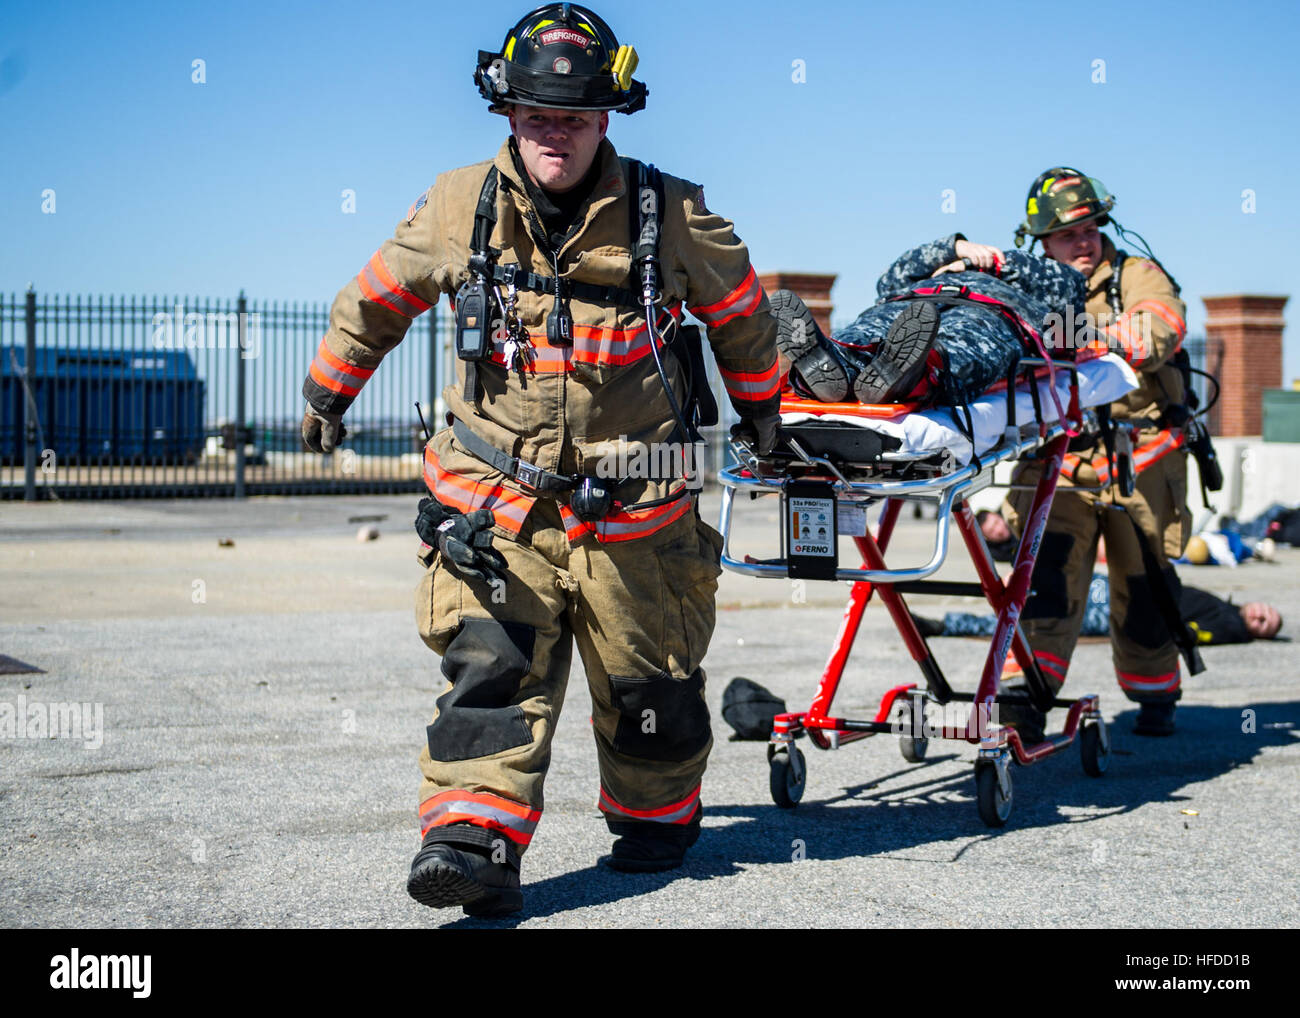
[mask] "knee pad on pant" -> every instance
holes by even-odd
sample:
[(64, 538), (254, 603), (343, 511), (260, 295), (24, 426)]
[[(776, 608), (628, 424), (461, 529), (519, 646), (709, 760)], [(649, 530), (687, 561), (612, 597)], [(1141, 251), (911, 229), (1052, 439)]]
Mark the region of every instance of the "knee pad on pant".
[(1046, 532), (1042, 536), (1031, 580), (1032, 588), (1021, 615), (1022, 619), (1049, 618), (1066, 618), (1069, 614), (1069, 598), (1066, 565), (1076, 539), (1068, 533), (1056, 532)]
[[(1150, 650), (1159, 649), (1169, 644), (1173, 638), (1166, 620), (1158, 605), (1151, 582), (1146, 573), (1126, 576), (1129, 597), (1120, 631), (1124, 638), (1137, 646)], [(1179, 588), (1177, 579), (1171, 567), (1164, 567), (1162, 571), (1164, 579), (1176, 601)]]
[(453, 687), (437, 699), (438, 716), (427, 728), (429, 754), (433, 760), (452, 761), (485, 757), (531, 743), (532, 734), (521, 706), (513, 704), (521, 683), (531, 670), (536, 633), (532, 626), (486, 619), (466, 619), (448, 645), (441, 669)]
[(627, 756), (656, 761), (679, 762), (690, 759), (707, 745), (711, 737), (710, 717), (703, 695), (703, 672), (698, 668), (686, 679), (676, 679), (666, 674), (649, 677), (609, 676), (612, 703), (619, 716), (613, 743), (613, 751)]

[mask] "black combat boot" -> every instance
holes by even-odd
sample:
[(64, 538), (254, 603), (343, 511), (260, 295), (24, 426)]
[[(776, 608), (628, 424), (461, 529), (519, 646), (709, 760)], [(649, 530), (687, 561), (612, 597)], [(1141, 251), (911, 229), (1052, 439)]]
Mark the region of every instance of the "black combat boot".
[(698, 806), (691, 821), (683, 825), (638, 821), (606, 820), (610, 831), (619, 836), (612, 846), (612, 854), (603, 860), (610, 869), (627, 872), (657, 872), (675, 869), (682, 865), (686, 852), (698, 839), (703, 808)]
[(912, 614), (912, 619), (920, 635), (927, 638), (943, 636), (945, 627), (942, 620)]
[(939, 311), (932, 302), (916, 301), (905, 308), (891, 326), (884, 341), (879, 344), (875, 356), (854, 379), (853, 390), (860, 402), (871, 404), (890, 403), (902, 401), (925, 375), (928, 355), (934, 344), (939, 324)]
[(1135, 734), (1147, 736), (1166, 736), (1174, 734), (1175, 730), (1174, 718), (1176, 703), (1168, 702), (1166, 703), (1141, 703), (1140, 710), (1133, 729)]
[(801, 379), (814, 398), (824, 402), (840, 402), (850, 397), (850, 380), (859, 368), (847, 360), (838, 346), (822, 333), (811, 312), (797, 294), (787, 290), (778, 290), (769, 295), (771, 313), (778, 323), (777, 346), (785, 358), (791, 362), (792, 383), (798, 391), (797, 381)]
[(522, 908), (522, 893), (520, 887), (520, 859), (512, 843), (502, 835), (470, 825), (459, 824), (433, 828), (426, 834), (420, 850), (413, 861), (407, 885), (408, 894), (421, 903), (436, 908), (461, 905), (466, 915), (493, 919), (519, 912)]

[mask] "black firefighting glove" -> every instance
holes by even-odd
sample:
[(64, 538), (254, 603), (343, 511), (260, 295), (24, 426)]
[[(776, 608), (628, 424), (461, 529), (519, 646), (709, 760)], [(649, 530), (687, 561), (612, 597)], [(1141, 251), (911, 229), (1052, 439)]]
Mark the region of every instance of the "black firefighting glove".
[(419, 501), (415, 527), (421, 539), (427, 544), (436, 548), (450, 567), (460, 575), (485, 582), (504, 581), (507, 565), (503, 556), (492, 546), (494, 515), (491, 509), (480, 509), (466, 515), (431, 498), (425, 498)]
[(311, 452), (332, 453), (347, 433), (347, 429), (342, 423), (342, 415), (322, 412), (307, 404), (302, 423), (302, 436), (304, 443)]
[(759, 417), (743, 418), (731, 429), (732, 438), (744, 438), (752, 445), (759, 456), (766, 456), (772, 452), (777, 442), (780, 423), (779, 412)]

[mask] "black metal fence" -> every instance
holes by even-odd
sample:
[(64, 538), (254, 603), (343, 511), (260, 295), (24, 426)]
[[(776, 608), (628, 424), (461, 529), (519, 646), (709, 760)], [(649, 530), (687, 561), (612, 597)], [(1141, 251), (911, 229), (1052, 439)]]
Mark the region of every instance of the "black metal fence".
[(423, 438), (415, 403), (430, 420), (438, 387), (439, 321), (435, 311), (416, 322), (407, 338), (365, 388), (348, 414), (348, 447), (325, 458), (305, 451), (300, 438), (302, 379), (328, 324), (328, 305), (199, 298), (40, 296), (30, 293), (0, 299), (0, 497), (174, 497), (326, 492), (401, 492), (420, 488)]
[[(424, 436), (416, 404), (431, 427), (439, 427), (445, 411), (440, 393), (453, 371), (452, 321), (436, 307), (415, 321), (405, 341), (388, 356), (347, 413), (348, 440), (329, 457), (307, 452), (301, 444), (302, 380), (328, 324), (328, 304), (200, 298), (38, 296), (30, 293), (0, 297), (0, 498), (119, 498), (331, 493), (395, 493), (421, 490)], [(723, 421), (704, 436), (710, 444), (702, 468), (709, 479), (726, 454), (724, 435), (735, 419), (712, 358), (706, 358)], [(1207, 342), (1202, 336), (1185, 341), (1195, 367), (1206, 367)]]
[[(302, 380), (328, 324), (328, 304), (198, 298), (40, 296), (32, 292), (0, 298), (0, 498), (119, 498), (331, 493), (394, 493), (421, 490), (424, 437), (417, 403), (430, 427), (439, 428), (445, 411), (439, 391), (453, 375), (452, 320), (436, 308), (415, 320), (404, 342), (387, 357), (347, 413), (348, 438), (340, 451), (326, 457), (306, 451), (301, 442)], [(734, 419), (713, 363), (709, 374), (725, 420), (708, 435), (713, 458), (719, 456), (720, 436)]]

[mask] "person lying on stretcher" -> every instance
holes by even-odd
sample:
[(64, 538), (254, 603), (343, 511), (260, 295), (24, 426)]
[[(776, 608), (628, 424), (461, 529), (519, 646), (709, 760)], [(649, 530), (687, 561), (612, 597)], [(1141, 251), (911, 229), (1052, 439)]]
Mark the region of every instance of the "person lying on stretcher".
[[(1086, 305), (1087, 279), (1075, 269), (1050, 259), (969, 242), (960, 233), (906, 251), (880, 278), (877, 285), (879, 301), (829, 338), (822, 333), (802, 299), (788, 290), (778, 290), (768, 297), (778, 324), (778, 348), (791, 365), (789, 380), (796, 394), (826, 402), (898, 403), (909, 402), (955, 406), (970, 402), (1007, 375), (1023, 355), (1042, 356), (1013, 318), (1039, 333), (1051, 357), (1066, 357), (1055, 334), (1048, 334), (1049, 315), (1071, 324)], [(940, 285), (965, 287), (973, 298), (991, 298), (1012, 313), (1011, 317), (993, 303), (915, 299)]]

